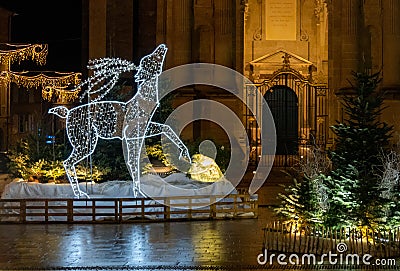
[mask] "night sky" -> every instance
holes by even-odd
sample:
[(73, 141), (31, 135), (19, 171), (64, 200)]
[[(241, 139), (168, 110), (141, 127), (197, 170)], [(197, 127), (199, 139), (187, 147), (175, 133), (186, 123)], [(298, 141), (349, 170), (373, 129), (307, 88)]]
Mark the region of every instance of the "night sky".
[(11, 19), (11, 43), (47, 43), (49, 47), (49, 51), (46, 66), (42, 67), (25, 65), (22, 69), (39, 70), (74, 71), (81, 71), (82, 23), (82, 0), (77, 0), (59, 1), (55, 0), (51, 1), (15, 0), (0, 0), (0, 6), (12, 11), (16, 14)]

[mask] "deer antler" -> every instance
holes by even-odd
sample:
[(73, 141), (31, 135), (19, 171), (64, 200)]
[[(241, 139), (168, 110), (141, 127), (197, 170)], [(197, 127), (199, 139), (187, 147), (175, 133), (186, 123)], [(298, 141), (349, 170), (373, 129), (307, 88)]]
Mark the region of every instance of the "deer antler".
[[(99, 93), (101, 94), (92, 101), (97, 101), (103, 99), (104, 96), (108, 94), (111, 89), (115, 86), (121, 73), (139, 69), (133, 63), (127, 60), (116, 58), (99, 58), (101, 59), (90, 60), (87, 68), (94, 71), (94, 75), (90, 77), (77, 86), (74, 90), (79, 89), (86, 85), (87, 85), (87, 89), (81, 96), (80, 101), (86, 96), (86, 94), (90, 95)], [(103, 85), (96, 89), (96, 87), (101, 84)], [(108, 81), (108, 82), (104, 84), (104, 81)]]

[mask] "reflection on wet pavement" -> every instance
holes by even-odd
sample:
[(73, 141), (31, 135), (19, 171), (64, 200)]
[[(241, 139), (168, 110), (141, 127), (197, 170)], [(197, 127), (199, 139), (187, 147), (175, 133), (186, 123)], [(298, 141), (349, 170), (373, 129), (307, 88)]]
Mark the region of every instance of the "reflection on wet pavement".
[[(265, 208), (260, 208), (260, 215), (258, 219), (180, 222), (124, 224), (30, 224), (0, 225), (0, 270), (150, 270), (275, 270), (294, 269), (294, 266), (266, 265), (262, 266), (257, 264), (257, 257), (262, 251), (262, 229), (266, 224), (267, 220), (272, 218), (272, 213)], [(319, 266), (315, 269), (346, 270), (359, 270), (358, 268), (327, 266)], [(300, 265), (300, 270), (315, 270)], [(362, 269), (377, 270), (372, 266)], [(398, 266), (392, 266), (389, 270), (395, 270)]]
[(153, 270), (156, 266), (173, 267), (177, 266), (210, 265), (256, 265), (256, 258), (262, 247), (262, 236), (261, 225), (257, 219), (247, 219), (243, 220), (175, 222), (165, 223), (132, 224), (70, 225), (63, 224), (43, 225), (0, 225), (0, 239), (3, 243), (0, 247), (0, 268), (22, 268), (89, 267), (106, 266), (115, 268), (133, 266), (144, 268), (151, 265)]

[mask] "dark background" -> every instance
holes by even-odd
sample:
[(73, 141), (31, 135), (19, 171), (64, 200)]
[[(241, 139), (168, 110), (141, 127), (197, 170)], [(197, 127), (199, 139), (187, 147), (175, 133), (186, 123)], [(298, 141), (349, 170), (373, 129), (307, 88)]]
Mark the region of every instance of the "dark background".
[(57, 0), (50, 1), (20, 0), (0, 0), (0, 6), (14, 12), (14, 14), (11, 19), (11, 28), (10, 43), (44, 43), (48, 44), (48, 51), (47, 64), (42, 67), (28, 63), (23, 63), (20, 67), (16, 66), (13, 70), (45, 70), (68, 71), (81, 71), (82, 65), (82, 1), (78, 0), (59, 1)]

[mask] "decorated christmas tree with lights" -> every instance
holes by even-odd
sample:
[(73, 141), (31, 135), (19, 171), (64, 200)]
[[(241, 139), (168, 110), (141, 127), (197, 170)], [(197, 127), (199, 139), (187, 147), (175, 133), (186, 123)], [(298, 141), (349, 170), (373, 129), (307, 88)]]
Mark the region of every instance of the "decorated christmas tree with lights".
[(387, 202), (382, 196), (380, 174), (383, 165), (380, 157), (388, 150), (392, 127), (383, 122), (379, 118), (383, 108), (383, 94), (376, 91), (381, 80), (380, 73), (371, 74), (365, 73), (353, 73), (355, 83), (353, 87), (354, 93), (344, 96), (343, 100), (344, 110), (346, 120), (332, 127), (336, 136), (335, 149), (331, 154), (333, 169), (330, 175), (326, 180), (329, 189), (330, 207), (326, 220), (327, 225), (343, 225), (374, 226), (385, 220), (386, 213), (382, 211)]
[(399, 221), (398, 205), (399, 191), (398, 181), (399, 173), (398, 169), (399, 163), (392, 164), (400, 157), (395, 155), (391, 161), (385, 163), (385, 158), (388, 158), (389, 140), (391, 136), (392, 127), (380, 121), (380, 115), (383, 109), (383, 94), (377, 91), (380, 80), (380, 74), (358, 73), (353, 73), (355, 83), (349, 93), (343, 96), (344, 120), (331, 127), (336, 136), (334, 149), (328, 153), (329, 159), (323, 150), (315, 149), (310, 152), (313, 158), (300, 165), (300, 171), (294, 177), (294, 184), (286, 188), (286, 194), (281, 194), (282, 205), (275, 210), (287, 220), (297, 221), (303, 224), (312, 224), (332, 226), (359, 227), (375, 228), (385, 226), (390, 221)]

